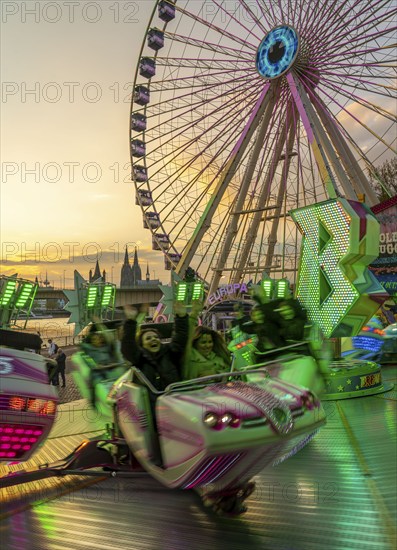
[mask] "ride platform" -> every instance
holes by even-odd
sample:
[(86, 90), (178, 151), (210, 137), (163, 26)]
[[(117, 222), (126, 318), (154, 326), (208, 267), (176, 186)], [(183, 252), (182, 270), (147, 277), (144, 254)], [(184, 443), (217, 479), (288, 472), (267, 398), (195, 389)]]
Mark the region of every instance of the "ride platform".
[[(328, 422), (308, 445), (296, 455), (275, 468), (267, 469), (255, 478), (257, 490), (247, 499), (248, 512), (236, 518), (220, 517), (204, 508), (197, 494), (192, 491), (168, 490), (146, 474), (113, 477), (97, 468), (95, 476), (66, 476), (22, 484), (2, 490), (1, 543), (8, 550), (43, 549), (49, 550), (126, 549), (198, 550), (203, 548), (236, 550), (249, 548), (291, 550), (345, 549), (350, 550), (394, 550), (396, 542), (396, 455), (397, 449), (396, 410), (397, 394), (395, 390), (359, 398), (324, 402)], [(55, 426), (46, 443), (28, 463), (0, 467), (1, 474), (64, 458), (87, 437), (99, 436), (103, 431), (103, 423), (83, 400), (61, 405)], [(390, 366), (382, 369), (383, 380), (391, 384), (397, 380), (397, 368)]]
[(358, 359), (341, 358), (332, 362), (330, 366), (330, 373), (324, 374), (325, 384), (325, 392), (322, 396), (322, 401), (346, 399), (350, 398), (366, 396), (381, 393), (393, 389), (393, 383), (383, 379), (381, 366), (377, 363), (373, 361)]

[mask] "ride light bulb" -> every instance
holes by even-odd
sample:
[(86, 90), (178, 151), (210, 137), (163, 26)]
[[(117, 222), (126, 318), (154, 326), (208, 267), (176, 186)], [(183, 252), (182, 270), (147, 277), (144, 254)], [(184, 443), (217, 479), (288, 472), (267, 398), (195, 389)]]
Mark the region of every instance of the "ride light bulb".
[(229, 413), (225, 413), (221, 418), (221, 423), (224, 425), (229, 425), (230, 423), (233, 419), (232, 415)]
[(214, 413), (209, 412), (209, 413), (206, 414), (203, 419), (204, 424), (211, 428), (215, 428), (217, 426), (218, 422), (218, 416)]

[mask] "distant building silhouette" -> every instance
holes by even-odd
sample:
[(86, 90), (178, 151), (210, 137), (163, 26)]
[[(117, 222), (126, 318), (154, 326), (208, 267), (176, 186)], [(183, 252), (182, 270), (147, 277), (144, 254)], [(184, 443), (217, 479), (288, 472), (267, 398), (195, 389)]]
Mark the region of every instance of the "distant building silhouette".
[(102, 282), (106, 282), (106, 272), (104, 269), (101, 275), (99, 265), (99, 261), (97, 260), (94, 273), (93, 274), (91, 269), (89, 272), (89, 282), (91, 283), (96, 281), (100, 278)]
[(150, 279), (149, 265), (147, 264), (146, 278), (143, 281), (142, 277), (142, 273), (141, 268), (139, 264), (137, 248), (135, 247), (134, 253), (134, 257), (132, 266), (130, 265), (129, 258), (128, 249), (126, 246), (124, 261), (121, 270), (120, 288), (139, 286), (144, 285), (156, 285), (161, 283), (158, 279), (154, 280)]

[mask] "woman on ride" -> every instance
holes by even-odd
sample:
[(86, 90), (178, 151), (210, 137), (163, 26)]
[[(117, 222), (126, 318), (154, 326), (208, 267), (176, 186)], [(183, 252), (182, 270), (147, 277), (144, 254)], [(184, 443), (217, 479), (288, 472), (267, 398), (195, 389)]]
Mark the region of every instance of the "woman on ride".
[(162, 391), (170, 384), (182, 380), (183, 359), (188, 339), (188, 318), (185, 305), (181, 302), (174, 302), (174, 309), (175, 316), (174, 325), (174, 333), (170, 343), (162, 344), (157, 330), (147, 327), (137, 333), (139, 314), (137, 309), (126, 305), (124, 309), (126, 318), (121, 345), (121, 350), (124, 358), (140, 370), (148, 380), (157, 390)]
[(231, 357), (223, 337), (217, 332), (205, 326), (197, 326), (188, 349), (186, 357), (184, 373), (184, 379), (191, 379), (223, 373), (229, 371), (231, 366)]

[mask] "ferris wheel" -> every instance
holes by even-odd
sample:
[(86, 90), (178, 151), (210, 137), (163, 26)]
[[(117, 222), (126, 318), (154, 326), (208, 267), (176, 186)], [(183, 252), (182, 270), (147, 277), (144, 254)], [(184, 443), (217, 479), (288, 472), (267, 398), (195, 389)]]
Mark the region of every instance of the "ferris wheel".
[(378, 202), (367, 176), (375, 173), (374, 166), (391, 157), (396, 145), (395, 112), (396, 7), (393, 0), (227, 0), (179, 1), (162, 0), (157, 2), (149, 22), (136, 70), (131, 111), (131, 146), (132, 176), (136, 189), (136, 201), (142, 209), (144, 226), (152, 232), (153, 249), (164, 251), (166, 267), (183, 275), (189, 265), (214, 289), (219, 285), (254, 280), (265, 271), (275, 277), (294, 277), (297, 267), (300, 238), (289, 211), (333, 197), (364, 200), (370, 206)]

